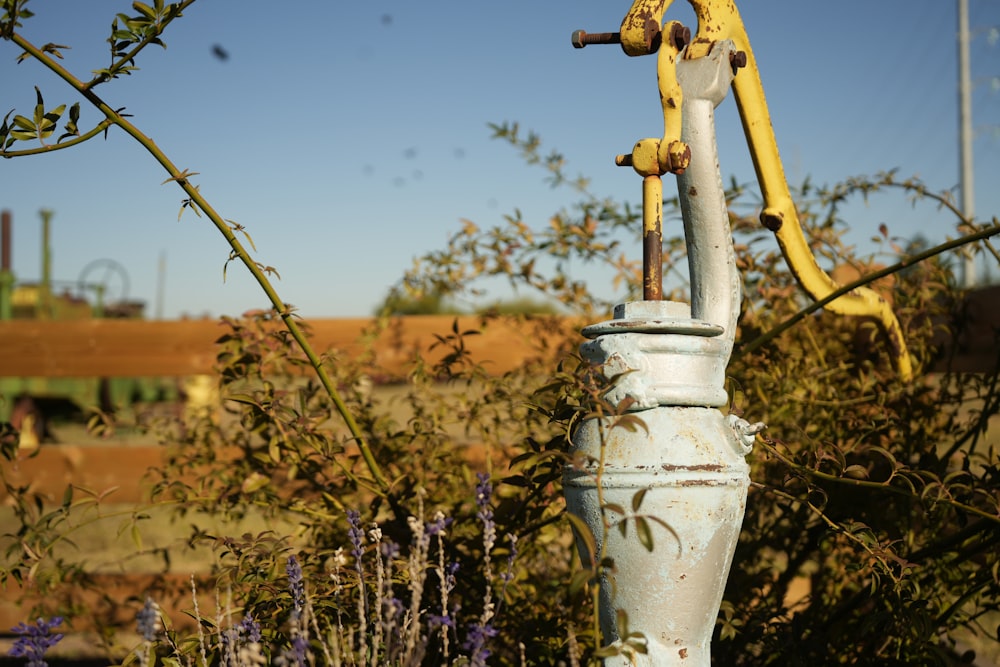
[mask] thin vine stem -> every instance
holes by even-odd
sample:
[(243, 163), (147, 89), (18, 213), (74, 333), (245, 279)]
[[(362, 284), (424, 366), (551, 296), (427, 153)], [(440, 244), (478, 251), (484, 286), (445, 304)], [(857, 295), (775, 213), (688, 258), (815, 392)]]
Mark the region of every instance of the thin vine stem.
[[(935, 202), (941, 207), (952, 213), (959, 221), (959, 229), (966, 228), (975, 232), (974, 221), (963, 212), (950, 197), (931, 191), (921, 183), (915, 184), (909, 181), (900, 182), (891, 180), (878, 183), (879, 187), (895, 188), (914, 193), (920, 197), (925, 197)], [(1000, 253), (987, 238), (983, 238), (984, 245), (999, 263), (1000, 261)]]
[[(886, 483), (843, 477), (819, 471), (797, 463), (782, 454), (778, 451), (773, 442), (766, 438), (759, 438), (758, 442), (768, 453), (776, 458), (789, 468), (814, 479), (877, 491), (881, 491), (912, 498), (915, 494)], [(978, 508), (949, 499), (933, 498), (929, 502), (943, 504), (967, 513), (977, 516), (1000, 526), (1000, 516), (986, 512)]]
[(881, 278), (891, 275), (942, 253), (1000, 234), (1000, 224), (994, 219), (994, 224), (978, 231), (943, 243), (911, 256), (907, 257), (888, 267), (869, 273), (854, 281), (841, 286), (822, 299), (810, 303), (771, 329), (749, 342), (738, 347), (738, 354), (750, 354), (771, 341), (811, 314), (821, 309), (838, 298), (860, 287), (865, 286)]
[(18, 157), (51, 153), (60, 150), (79, 144), (93, 138), (106, 130), (114, 124), (111, 120), (105, 118), (92, 129), (81, 135), (57, 144), (45, 144), (36, 148), (13, 151), (4, 151), (0, 152), (0, 156), (8, 159)]
[[(232, 252), (247, 267), (290, 333), (305, 355), (357, 445), (367, 468), (382, 494), (388, 494), (390, 486), (358, 424), (323, 365), (321, 360), (298, 325), (290, 308), (282, 301), (262, 268), (256, 263), (225, 221), (199, 192), (198, 188), (190, 182), (188, 172), (180, 171), (159, 147), (118, 111), (113, 109), (92, 91), (90, 86), (82, 82), (54, 60), (17, 33), (13, 33), (10, 39), (62, 79), (105, 115), (107, 121), (119, 127), (146, 149), (171, 177), (167, 180), (175, 181), (189, 197), (191, 202), (208, 217), (230, 245)], [(355, 481), (353, 474), (347, 473)]]
[(116, 74), (124, 68), (126, 64), (133, 61), (138, 53), (160, 36), (164, 30), (175, 18), (179, 18), (187, 7), (193, 4), (197, 0), (182, 0), (164, 21), (155, 25), (156, 30), (142, 39), (127, 53), (121, 56), (117, 61), (112, 63), (107, 72), (100, 74), (85, 84), (85, 88), (89, 89), (115, 78)]

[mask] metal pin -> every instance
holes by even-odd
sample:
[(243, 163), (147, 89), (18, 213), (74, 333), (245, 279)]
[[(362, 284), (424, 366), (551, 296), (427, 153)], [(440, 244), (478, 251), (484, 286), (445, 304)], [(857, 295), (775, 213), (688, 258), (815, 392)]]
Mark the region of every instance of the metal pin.
[(572, 33), (571, 37), (572, 45), (576, 48), (583, 48), (587, 45), (592, 44), (617, 44), (621, 43), (619, 32), (597, 33), (589, 34), (583, 30), (577, 30)]

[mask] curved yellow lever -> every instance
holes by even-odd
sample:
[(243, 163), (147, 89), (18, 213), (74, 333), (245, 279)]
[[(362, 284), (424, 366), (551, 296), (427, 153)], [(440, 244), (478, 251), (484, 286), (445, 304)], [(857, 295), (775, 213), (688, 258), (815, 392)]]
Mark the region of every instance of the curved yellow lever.
[(675, 62), (690, 34), (678, 21), (670, 21), (661, 28), (662, 16), (673, 0), (637, 0), (621, 24), (620, 37), (623, 50), (631, 56), (649, 55), (658, 51), (658, 84), (664, 119), (664, 133), (658, 149), (658, 159), (661, 174), (667, 173), (682, 174), (690, 162), (690, 150), (681, 140), (683, 93), (676, 76)]
[[(732, 84), (738, 109), (764, 202), (760, 221), (775, 234), (780, 248), (797, 282), (813, 299), (825, 299), (840, 287), (817, 263), (804, 236), (785, 176), (769, 114), (759, 73), (744, 25), (733, 0), (689, 0), (698, 18), (698, 31), (684, 53), (683, 58), (697, 58), (707, 56), (714, 43), (726, 39), (732, 40), (737, 50), (745, 54), (745, 65)], [(913, 366), (900, 325), (888, 302), (873, 290), (862, 286), (832, 301), (826, 308), (838, 314), (873, 317), (886, 336), (894, 366), (902, 380), (912, 378)], [(621, 45), (628, 55), (645, 55), (655, 51), (659, 41), (653, 34), (673, 0), (636, 0), (621, 25)], [(664, 103), (665, 129), (670, 130), (673, 122)], [(663, 145), (676, 138), (665, 136)]]

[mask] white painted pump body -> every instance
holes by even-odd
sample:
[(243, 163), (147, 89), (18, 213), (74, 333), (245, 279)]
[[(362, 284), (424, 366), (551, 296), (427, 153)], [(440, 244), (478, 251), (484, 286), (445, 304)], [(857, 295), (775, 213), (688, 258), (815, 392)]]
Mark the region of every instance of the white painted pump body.
[[(602, 629), (606, 642), (624, 644), (617, 611), (624, 612), (629, 633), (644, 634), (646, 653), (625, 653), (605, 659), (605, 666), (710, 666), (710, 642), (743, 519), (749, 479), (745, 458), (761, 425), (724, 415), (719, 409), (729, 401), (724, 386), (740, 305), (741, 284), (736, 265), (715, 140), (714, 109), (728, 92), (733, 76), (730, 61), (733, 42), (718, 42), (706, 58), (677, 61), (677, 75), (683, 91), (683, 140), (691, 149), (690, 166), (678, 180), (691, 277), (692, 303), (641, 301), (618, 305), (612, 320), (584, 328), (583, 334), (592, 339), (580, 349), (610, 377), (620, 376), (606, 396), (614, 405), (631, 398), (627, 408), (643, 421), (645, 428), (612, 427), (613, 419), (585, 421), (573, 435), (573, 448), (589, 463), (565, 470), (565, 489), (569, 510), (584, 520), (597, 540), (598, 556), (614, 560), (601, 581), (600, 610)], [(654, 539), (652, 552), (641, 544), (633, 516), (646, 516)], [(645, 489), (641, 505), (633, 512), (633, 498)], [(616, 505), (626, 510), (624, 516), (606, 508)], [(624, 537), (618, 527), (622, 520), (628, 522)], [(587, 563), (593, 555), (581, 553)]]

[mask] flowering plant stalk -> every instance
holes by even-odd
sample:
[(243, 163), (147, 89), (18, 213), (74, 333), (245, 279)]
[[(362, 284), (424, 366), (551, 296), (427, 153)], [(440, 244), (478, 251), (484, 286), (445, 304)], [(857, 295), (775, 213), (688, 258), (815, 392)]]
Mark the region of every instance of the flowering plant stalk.
[(53, 632), (64, 620), (60, 617), (54, 617), (48, 620), (39, 617), (34, 624), (21, 623), (10, 631), (18, 636), (8, 654), (12, 657), (23, 657), (27, 659), (26, 667), (48, 667), (45, 658), (46, 652), (63, 638), (63, 634)]

